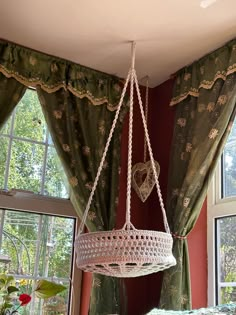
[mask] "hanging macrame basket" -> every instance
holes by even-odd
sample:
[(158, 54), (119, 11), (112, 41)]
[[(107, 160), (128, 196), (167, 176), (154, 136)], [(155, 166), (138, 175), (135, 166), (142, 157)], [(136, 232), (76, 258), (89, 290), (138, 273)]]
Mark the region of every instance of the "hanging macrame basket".
[[(78, 268), (88, 272), (92, 272), (115, 277), (135, 277), (149, 274), (166, 269), (176, 264), (176, 261), (172, 253), (173, 239), (168, 225), (156, 169), (147, 128), (136, 72), (134, 67), (135, 59), (135, 43), (132, 43), (132, 62), (131, 67), (128, 73), (121, 97), (103, 154), (93, 186), (79, 229), (75, 242), (75, 248), (77, 256), (76, 261)], [(118, 230), (93, 232), (84, 234), (82, 233), (92, 200), (103, 166), (112, 136), (115, 128), (126, 91), (130, 81), (130, 102), (129, 125), (128, 171), (127, 180), (126, 219), (126, 221), (122, 229)], [(133, 123), (133, 97), (134, 87), (136, 88), (143, 124), (148, 149), (155, 179), (155, 182), (164, 220), (165, 232), (136, 229), (131, 222), (131, 184), (132, 162), (132, 145)]]

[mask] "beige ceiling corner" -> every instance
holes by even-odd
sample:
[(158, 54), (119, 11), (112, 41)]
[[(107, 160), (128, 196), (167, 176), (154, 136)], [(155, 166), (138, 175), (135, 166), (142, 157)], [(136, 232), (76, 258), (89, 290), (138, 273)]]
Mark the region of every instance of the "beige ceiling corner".
[(130, 63), (130, 46), (128, 42), (132, 40), (137, 40), (137, 51), (136, 66), (139, 79), (149, 74), (151, 88), (168, 79), (172, 73), (217, 48), (236, 36), (236, 0), (223, 0), (211, 1), (210, 5), (204, 8), (200, 6), (202, 0), (121, 0), (117, 1), (105, 0), (96, 1), (92, 0), (46, 0), (36, 1), (22, 0), (18, 1), (0, 0), (0, 37), (7, 40), (50, 54), (67, 59), (88, 67), (121, 77), (125, 77)]

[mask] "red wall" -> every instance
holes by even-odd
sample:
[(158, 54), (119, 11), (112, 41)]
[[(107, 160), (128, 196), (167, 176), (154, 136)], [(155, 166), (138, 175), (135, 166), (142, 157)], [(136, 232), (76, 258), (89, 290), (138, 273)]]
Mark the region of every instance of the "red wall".
[[(152, 147), (155, 159), (159, 162), (161, 170), (159, 179), (164, 202), (166, 198), (169, 159), (173, 128), (175, 109), (170, 107), (169, 103), (172, 91), (173, 81), (169, 80), (154, 89), (150, 89), (149, 100), (149, 113), (148, 124), (151, 140)], [(188, 238), (190, 258), (193, 308), (199, 308), (207, 305), (207, 276), (206, 227), (206, 201), (196, 225)], [(128, 308), (127, 315), (140, 315), (158, 306), (162, 277), (162, 273), (156, 273), (149, 276), (125, 279)], [(136, 228), (152, 229), (163, 230), (163, 223), (162, 216), (156, 191), (153, 191), (147, 202), (143, 203), (138, 198), (135, 193), (132, 193), (131, 214), (131, 220)], [(117, 220), (117, 228), (121, 228), (124, 225), (125, 215), (127, 160), (128, 124), (128, 116), (122, 135), (122, 151), (120, 187), (119, 202)], [(143, 161), (143, 130), (141, 118), (137, 104), (134, 106), (134, 132), (133, 155), (133, 164)], [(83, 286), (83, 291), (81, 315), (87, 315), (88, 311), (90, 292), (91, 278), (89, 274), (84, 276)]]
[[(131, 278), (125, 280), (127, 299), (127, 315), (137, 315), (146, 313), (148, 302), (148, 282), (146, 277), (139, 277), (137, 278)], [(122, 136), (122, 149), (120, 187), (119, 203), (117, 219), (117, 227), (121, 228), (125, 221), (126, 200), (127, 166), (128, 137), (128, 115), (127, 117)], [(136, 100), (134, 107), (133, 151), (132, 165), (138, 162), (143, 162), (143, 156), (144, 136), (142, 122), (139, 108)], [(131, 200), (131, 221), (136, 228), (144, 229), (148, 229), (149, 214), (148, 203), (142, 203), (133, 190), (132, 189)]]
[(192, 307), (194, 308), (207, 307), (207, 203), (205, 199), (200, 215), (196, 224), (193, 230), (190, 234), (188, 238), (189, 253), (190, 259), (191, 284), (192, 292)]
[[(173, 125), (174, 121), (175, 107), (171, 108), (169, 104), (172, 91), (173, 81), (169, 80), (152, 90), (151, 112), (152, 112), (150, 124), (151, 132), (151, 137), (154, 155), (160, 165), (160, 183), (164, 201), (165, 200), (167, 190), (168, 170), (170, 150), (173, 132)], [(205, 200), (201, 213), (193, 230), (188, 237), (189, 252), (190, 260), (191, 283), (192, 293), (192, 307), (194, 308), (207, 307), (207, 214), (207, 206)], [(161, 283), (161, 274), (158, 273), (151, 276), (149, 282), (150, 283), (148, 305), (151, 307), (157, 306), (159, 298)], [(149, 201), (149, 212), (153, 213), (150, 222), (152, 224), (152, 228), (160, 228), (162, 222), (160, 210), (156, 197), (153, 193)], [(155, 211), (157, 207), (159, 211)]]
[[(167, 191), (168, 171), (170, 150), (173, 132), (174, 118), (174, 108), (169, 106), (170, 100), (172, 94), (173, 80), (169, 80), (152, 90), (150, 109), (151, 114), (150, 117), (150, 123), (151, 141), (154, 157), (160, 165), (160, 171), (159, 180), (164, 203), (165, 203)], [(156, 191), (154, 189), (148, 201), (149, 211), (150, 215), (149, 220), (149, 228), (155, 230), (164, 231), (162, 215)], [(149, 288), (148, 308), (151, 309), (158, 306), (160, 291), (162, 280), (162, 271), (148, 276)]]
[[(92, 273), (87, 273), (83, 272), (82, 275), (82, 284), (81, 297), (80, 314), (81, 315), (88, 315), (89, 310), (90, 296), (91, 289), (92, 283)], [(73, 315), (75, 315), (74, 313)]]

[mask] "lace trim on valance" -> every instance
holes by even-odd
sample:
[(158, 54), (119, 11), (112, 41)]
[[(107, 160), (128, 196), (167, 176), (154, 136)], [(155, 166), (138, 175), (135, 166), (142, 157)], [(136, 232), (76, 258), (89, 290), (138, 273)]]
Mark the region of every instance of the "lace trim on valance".
[(18, 73), (16, 72), (10, 71), (0, 64), (0, 72), (5, 76), (8, 78), (13, 78), (22, 84), (29, 87), (35, 87), (35, 88), (39, 85), (42, 89), (48, 93), (53, 93), (57, 91), (62, 88), (66, 89), (64, 90), (69, 90), (72, 94), (81, 99), (85, 97), (88, 98), (91, 103), (96, 106), (97, 105), (101, 105), (107, 103), (107, 109), (111, 111), (115, 111), (118, 106), (118, 102), (116, 105), (109, 103), (108, 99), (107, 97), (95, 98), (91, 92), (87, 90), (88, 91), (80, 91), (77, 89), (73, 88), (73, 87), (69, 82), (68, 86), (65, 82), (49, 86), (44, 83), (41, 79), (36, 77), (32, 78), (28, 78), (24, 77)]
[(216, 81), (217, 80), (219, 79), (226, 80), (227, 76), (236, 72), (236, 63), (232, 64), (234, 65), (229, 66), (227, 71), (221, 71), (223, 72), (218, 71), (212, 81), (204, 80), (201, 82), (198, 88), (190, 87), (188, 91), (179, 95), (176, 97), (174, 97), (171, 99), (170, 106), (173, 106), (181, 102), (189, 96), (199, 97), (199, 90), (202, 88), (207, 89), (211, 89)]
[(171, 100), (170, 105), (171, 106), (175, 105), (181, 102), (189, 96), (198, 97), (201, 89), (211, 90), (214, 86), (215, 82), (219, 79), (225, 81), (228, 76), (236, 72), (236, 38), (219, 48), (207, 55), (201, 58), (190, 65), (185, 67), (178, 71), (176, 75), (175, 83), (173, 91), (173, 95)]
[(34, 87), (39, 86), (48, 93), (53, 93), (63, 88), (65, 90), (69, 91), (78, 98), (87, 98), (92, 105), (102, 105), (107, 106), (108, 110), (113, 111), (117, 109), (123, 86), (123, 81), (114, 75), (107, 74), (73, 62), (54, 56), (50, 55), (0, 39), (0, 71), (6, 78), (13, 78), (25, 86), (30, 86)]
[(110, 104), (107, 98), (108, 97), (99, 98), (95, 98), (90, 91), (82, 92), (79, 91), (74, 88), (73, 88), (71, 84), (69, 84), (67, 88), (70, 92), (79, 98), (83, 99), (81, 98), (87, 97), (93, 105), (101, 105), (105, 103), (107, 103), (107, 108), (111, 111), (115, 111), (118, 107), (118, 103), (115, 105)]

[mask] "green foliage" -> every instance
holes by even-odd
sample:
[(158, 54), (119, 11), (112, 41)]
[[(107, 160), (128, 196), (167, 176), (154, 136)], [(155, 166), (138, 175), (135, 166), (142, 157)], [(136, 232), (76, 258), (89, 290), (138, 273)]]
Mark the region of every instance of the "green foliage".
[(14, 130), (14, 134), (18, 137), (30, 139), (39, 141), (43, 142), (46, 138), (46, 131), (47, 129), (46, 124), (37, 95), (36, 91), (27, 90), (19, 104), (18, 104), (16, 112)]
[(220, 268), (221, 266), (220, 273), (220, 281), (223, 282), (229, 283), (229, 285), (229, 286), (221, 288), (221, 302), (224, 303), (236, 302), (236, 288), (231, 286), (230, 283), (235, 282), (236, 282), (236, 256), (235, 252), (236, 244), (236, 216), (223, 217), (225, 218), (218, 219), (218, 228), (220, 240)]
[[(36, 91), (31, 90), (27, 90), (21, 101), (18, 105), (15, 112), (12, 116), (6, 123), (0, 132), (0, 188), (29, 190), (40, 194), (64, 198), (68, 198), (67, 189), (67, 182), (58, 156), (54, 147), (50, 136), (47, 130), (46, 123), (38, 99)], [(33, 277), (36, 273), (39, 277), (61, 278), (69, 280), (70, 276), (72, 243), (73, 239), (73, 219), (43, 215), (41, 224), (39, 224), (40, 219), (40, 215), (29, 213), (6, 210), (5, 214), (3, 242), (1, 250), (11, 258), (11, 262), (8, 266), (8, 272), (12, 274), (22, 274), (22, 280), (25, 275)], [(9, 173), (7, 181), (5, 181), (6, 165), (10, 141), (9, 137), (11, 128), (13, 128), (13, 136), (18, 138), (12, 140)], [(34, 283), (26, 280), (27, 286), (21, 285), (17, 279), (17, 287), (23, 292), (28, 292), (33, 290)], [(64, 293), (65, 287), (57, 285), (66, 301), (68, 297), (68, 290)], [(8, 291), (9, 295), (14, 296), (14, 286), (9, 286)], [(47, 292), (47, 287), (45, 292), (41, 292), (42, 287), (35, 295), (52, 294)], [(37, 244), (39, 244), (39, 253), (38, 266), (36, 269), (37, 251)], [(44, 175), (46, 182), (42, 186), (42, 179)], [(4, 272), (2, 263), (0, 266), (0, 272)], [(3, 284), (0, 278), (0, 291)], [(43, 164), (45, 160), (46, 168), (44, 169)], [(45, 151), (45, 144), (49, 145)], [(31, 140), (38, 141), (32, 144)], [(41, 285), (45, 286), (44, 279)], [(28, 314), (25, 309), (23, 314)], [(0, 217), (3, 210), (0, 209)]]
[(5, 168), (7, 157), (7, 151), (9, 143), (9, 140), (4, 138), (1, 138), (0, 136), (0, 146), (1, 150), (0, 151), (0, 187), (3, 188), (4, 188), (4, 184)]
[(35, 290), (35, 293), (38, 298), (43, 298), (43, 299), (52, 297), (65, 290), (66, 290), (66, 287), (62, 285), (50, 282), (46, 280), (41, 280), (37, 282), (37, 286)]
[[(235, 252), (236, 244), (236, 216), (231, 216), (218, 219), (218, 225), (220, 240), (220, 281), (223, 282), (230, 283), (229, 286), (221, 288), (221, 302), (224, 303), (236, 302), (236, 288), (230, 285), (231, 282), (236, 282), (236, 256)], [(231, 132), (224, 149), (223, 160), (223, 193), (224, 197), (231, 197), (236, 196), (236, 121), (235, 119)]]
[(49, 276), (52, 276), (56, 274), (57, 277), (68, 277), (70, 270), (70, 266), (72, 245), (73, 225), (73, 221), (69, 221), (64, 218), (57, 217), (55, 220), (55, 225), (56, 227), (53, 235), (56, 241), (55, 244), (55, 248), (52, 254), (52, 258), (49, 263)]
[[(60, 162), (51, 140), (36, 92), (32, 90), (27, 90), (24, 96), (18, 105), (16, 111), (6, 123), (0, 133), (0, 143), (1, 147), (0, 156), (0, 188), (29, 190), (41, 194), (64, 198), (68, 197), (67, 189), (68, 185)], [(11, 127), (13, 127), (13, 136), (17, 138), (12, 140), (12, 144), (9, 174), (7, 183), (4, 182), (4, 177), (8, 150), (9, 138)], [(46, 151), (46, 170), (44, 170), (45, 153)], [(45, 175), (45, 183), (42, 187), (42, 179)], [(49, 143), (49, 147), (45, 150), (45, 144)], [(37, 141), (37, 143), (33, 143), (29, 141)]]
[(3, 274), (1, 274), (0, 277), (0, 315), (4, 315), (6, 310), (12, 307), (13, 305), (14, 295), (12, 295), (16, 292), (18, 292), (18, 288), (17, 288), (12, 284), (16, 284), (15, 283), (14, 277)]
[(5, 288), (3, 287), (7, 288), (10, 285), (15, 282), (14, 278), (13, 276), (9, 276), (4, 274), (1, 274), (0, 277), (0, 288)]
[[(15, 281), (13, 276), (10, 276), (3, 274), (0, 277), (0, 315), (11, 314), (15, 314), (20, 307), (25, 305), (29, 303), (31, 299), (30, 295), (26, 294), (20, 294), (16, 299), (15, 293), (20, 291), (17, 287), (12, 285)], [(41, 299), (47, 299), (56, 296), (57, 294), (66, 290), (65, 286), (52, 282), (45, 280), (39, 280), (34, 291), (37, 297)], [(25, 300), (27, 302), (22, 302)], [(23, 299), (22, 301), (22, 297), (24, 297)]]
[[(35, 274), (35, 263), (37, 252), (37, 242), (39, 242), (39, 247), (40, 253), (37, 274), (42, 277), (70, 278), (70, 274), (73, 236), (73, 229), (74, 224), (73, 219), (43, 215), (41, 225), (39, 226), (40, 215), (30, 213), (11, 211), (9, 210), (5, 212), (5, 218), (4, 229), (14, 240), (15, 244), (17, 247), (17, 252), (10, 239), (6, 235), (3, 239), (2, 250), (11, 257), (11, 262), (9, 266), (9, 273), (20, 273), (31, 275)], [(18, 258), (20, 258), (20, 266), (18, 263)], [(38, 239), (38, 234), (40, 234), (40, 239)]]
[(17, 288), (14, 286), (10, 286), (7, 288), (8, 294), (9, 294), (19, 291), (18, 288)]
[(232, 128), (231, 133), (227, 141), (224, 151), (224, 181), (224, 194), (226, 197), (231, 196), (236, 196), (236, 119), (235, 121)]

